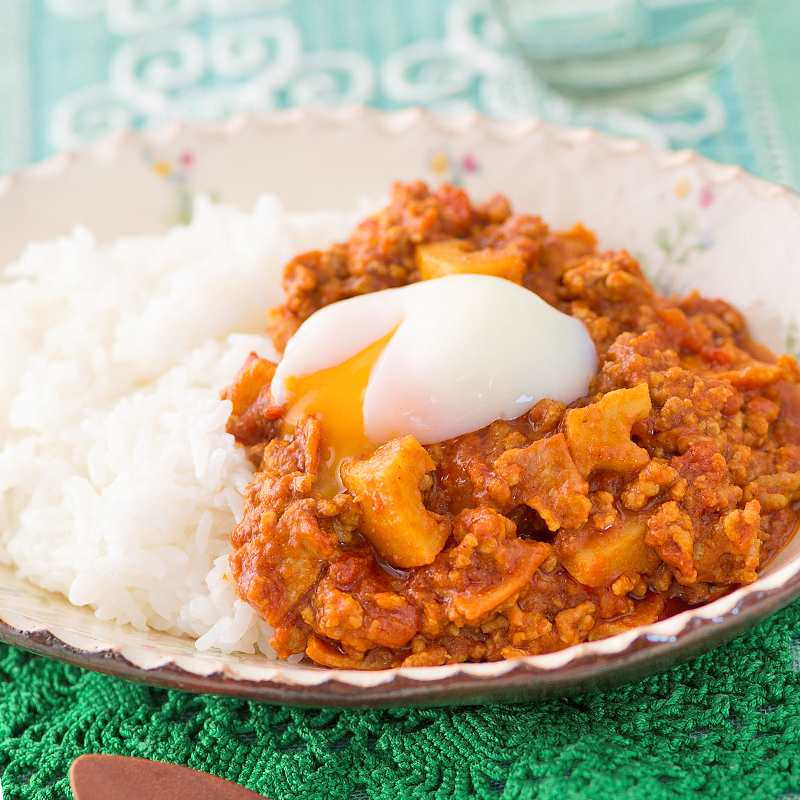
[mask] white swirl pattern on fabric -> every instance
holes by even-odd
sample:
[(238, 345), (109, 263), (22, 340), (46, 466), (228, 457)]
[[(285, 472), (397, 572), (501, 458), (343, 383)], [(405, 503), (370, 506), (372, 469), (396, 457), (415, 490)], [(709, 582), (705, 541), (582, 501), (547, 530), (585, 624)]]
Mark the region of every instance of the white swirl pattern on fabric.
[(97, 140), (119, 129), (135, 125), (140, 122), (140, 116), (106, 84), (95, 84), (83, 88), (69, 95), (56, 105), (49, 118), (48, 131), (48, 138), (59, 147), (66, 149), (77, 148)]
[(291, 105), (328, 106), (366, 103), (373, 97), (376, 83), (375, 72), (371, 62), (365, 57), (354, 51), (338, 50), (312, 52), (304, 56), (297, 73), (288, 87), (288, 93)]
[(279, 10), (290, 4), (293, 0), (206, 0), (205, 6), (209, 14), (220, 17), (232, 17)]
[(68, 18), (80, 19), (94, 16), (103, 12), (106, 6), (107, 0), (46, 0), (46, 7), (54, 14)]
[(474, 78), (480, 75), (478, 65), (469, 61), (449, 40), (441, 41), (422, 41), (413, 43), (398, 50), (387, 58), (383, 65), (382, 76), (383, 88), (388, 96), (399, 103), (416, 104), (425, 104), (458, 94), (468, 89)]
[[(578, 104), (555, 94), (507, 48), (501, 28), (489, 11), (488, 0), (452, 0), (444, 15), (444, 34), (441, 39), (416, 41), (394, 50), (378, 66), (356, 49), (304, 50), (302, 31), (288, 15), (274, 13), (291, 4), (291, 0), (46, 0), (50, 12), (74, 19), (102, 14), (108, 31), (126, 38), (109, 59), (109, 82), (80, 89), (59, 100), (50, 114), (48, 136), (55, 148), (83, 146), (124, 125), (153, 127), (178, 118), (208, 120), (240, 112), (268, 112), (287, 105), (326, 107), (358, 103), (395, 106), (415, 104), (450, 113), (476, 108), (501, 119), (538, 115), (559, 123), (595, 125), (622, 134), (640, 137), (657, 146), (697, 142), (725, 128), (725, 106), (707, 83), (698, 83), (690, 114), (666, 100), (658, 124), (633, 111)], [(201, 25), (204, 15), (231, 20), (221, 25)]]
[(203, 0), (107, 0), (106, 18), (108, 28), (114, 33), (125, 36), (135, 35), (161, 27), (176, 27), (193, 23), (203, 11)]
[(190, 88), (203, 77), (206, 67), (205, 46), (201, 38), (188, 31), (179, 29), (156, 31), (147, 36), (136, 39), (123, 45), (114, 56), (110, 65), (110, 83), (113, 90), (133, 107), (152, 117), (168, 117), (170, 105), (169, 91)]
[(302, 51), (302, 38), (296, 26), (286, 18), (273, 17), (262, 19), (242, 21), (228, 24), (213, 33), (208, 43), (209, 65), (211, 71), (220, 76), (233, 79), (252, 77), (261, 86), (278, 87), (286, 82), (297, 69)]
[[(190, 22), (204, 11), (213, 16), (225, 18), (281, 10), (293, 0), (190, 0), (186, 3), (179, 0), (147, 0), (135, 3), (130, 0), (45, 0), (46, 7), (54, 14), (69, 18), (86, 18), (107, 12), (109, 19), (109, 29), (114, 29), (121, 33), (120, 27), (132, 26), (138, 31), (166, 24), (171, 25), (181, 24), (180, 17), (187, 17)], [(189, 14), (191, 9), (195, 16)], [(177, 4), (177, 8), (169, 7)]]

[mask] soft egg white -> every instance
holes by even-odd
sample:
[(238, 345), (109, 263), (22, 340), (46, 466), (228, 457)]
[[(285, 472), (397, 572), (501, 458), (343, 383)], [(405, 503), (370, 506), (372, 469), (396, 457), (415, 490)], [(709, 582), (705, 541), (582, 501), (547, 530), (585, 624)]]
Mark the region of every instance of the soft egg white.
[[(340, 301), (315, 312), (291, 338), (272, 382), (272, 394), (279, 404), (293, 404), (293, 387), (298, 379), (340, 366), (385, 336), (389, 339), (370, 367), (366, 386), (361, 392), (364, 436), (374, 447), (410, 433), (422, 444), (438, 442), (482, 428), (497, 419), (513, 419), (529, 411), (540, 399), (547, 398), (569, 403), (584, 395), (597, 367), (595, 348), (584, 323), (551, 307), (537, 295), (507, 280), (484, 275), (454, 275)], [(336, 421), (323, 419), (323, 430)]]

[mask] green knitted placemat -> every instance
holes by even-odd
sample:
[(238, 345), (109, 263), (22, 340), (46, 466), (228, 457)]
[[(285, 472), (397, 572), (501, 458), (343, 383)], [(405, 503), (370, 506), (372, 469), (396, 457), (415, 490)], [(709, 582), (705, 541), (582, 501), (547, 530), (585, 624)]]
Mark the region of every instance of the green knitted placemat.
[(72, 759), (87, 752), (131, 755), (188, 765), (235, 781), (273, 799), (344, 800), (423, 798), (566, 800), (694, 798), (698, 797), (797, 800), (800, 789), (800, 677), (795, 637), (800, 636), (800, 602), (724, 647), (666, 673), (614, 691), (527, 704), (435, 709), (323, 710), (268, 706), (241, 700), (152, 689), (47, 660), (4, 645), (0, 646), (0, 769), (4, 799), (58, 800), (72, 797), (66, 775)]

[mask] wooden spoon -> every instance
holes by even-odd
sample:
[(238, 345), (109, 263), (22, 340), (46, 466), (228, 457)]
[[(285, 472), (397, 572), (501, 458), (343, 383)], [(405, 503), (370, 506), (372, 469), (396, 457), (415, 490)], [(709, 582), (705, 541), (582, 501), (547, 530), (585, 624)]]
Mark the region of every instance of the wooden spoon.
[(262, 796), (229, 781), (200, 771), (169, 763), (118, 755), (87, 754), (79, 757), (70, 765), (69, 780), (76, 800), (265, 800)]

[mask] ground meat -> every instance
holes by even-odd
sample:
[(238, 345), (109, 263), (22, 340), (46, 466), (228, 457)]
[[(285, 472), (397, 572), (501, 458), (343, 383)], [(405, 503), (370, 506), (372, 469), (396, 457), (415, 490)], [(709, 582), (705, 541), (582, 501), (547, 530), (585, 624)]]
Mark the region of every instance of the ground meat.
[[(276, 631), (272, 644), (282, 657), (301, 652), (324, 666), (367, 669), (499, 659), (548, 652), (625, 631), (750, 582), (795, 531), (800, 503), (800, 425), (794, 389), (800, 370), (791, 355), (771, 361), (749, 341), (742, 315), (721, 300), (658, 297), (628, 252), (598, 253), (594, 236), (579, 225), (567, 232), (552, 232), (539, 217), (515, 214), (501, 195), (476, 207), (460, 189), (444, 185), (432, 193), (423, 183), (395, 186), (389, 207), (361, 224), (347, 243), (293, 258), (285, 272), (286, 303), (268, 314), (268, 330), (280, 350), (310, 313), (340, 299), (418, 281), (415, 253), (417, 245), (457, 238), (470, 250), (512, 251), (524, 263), (523, 286), (587, 324), (600, 364), (587, 395), (570, 405), (543, 399), (525, 416), (423, 448), (411, 437), (395, 440), (348, 466), (349, 490), (326, 498), (315, 485), (323, 438), (319, 421), (308, 417), (289, 427), (268, 389), (275, 366), (253, 354), (224, 396), (233, 402), (228, 427), (260, 470), (247, 492), (245, 517), (232, 534), (231, 570), (239, 593)], [(392, 546), (375, 547), (374, 530), (402, 528), (403, 519), (431, 528), (435, 549), (411, 554), (405, 567)], [(391, 476), (392, 486), (380, 487), (382, 476)]]

